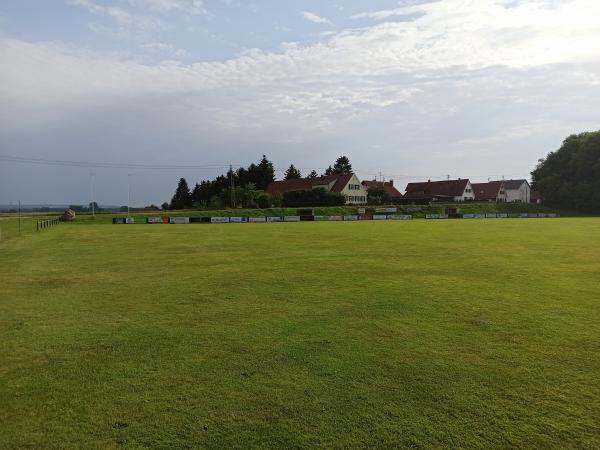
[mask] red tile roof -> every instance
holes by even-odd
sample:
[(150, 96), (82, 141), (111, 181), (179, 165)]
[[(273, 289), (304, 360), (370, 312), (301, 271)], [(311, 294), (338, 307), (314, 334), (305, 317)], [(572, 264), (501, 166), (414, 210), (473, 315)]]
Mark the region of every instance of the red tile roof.
[(292, 191), (305, 190), (309, 190), (320, 186), (331, 185), (331, 192), (339, 193), (343, 190), (352, 178), (354, 174), (338, 174), (312, 178), (306, 178), (281, 181), (274, 181), (267, 187), (266, 192), (270, 194), (281, 193)]
[(452, 198), (462, 196), (469, 181), (468, 179), (460, 180), (451, 180), (432, 182), (409, 183), (406, 188), (405, 198), (411, 199), (427, 199), (435, 197), (438, 198)]
[(394, 184), (390, 182), (372, 181), (363, 181), (362, 183), (367, 189), (372, 188), (384, 189), (385, 192), (392, 198), (401, 198), (403, 197), (402, 193), (397, 190), (393, 185)]
[(543, 198), (539, 192), (535, 190), (531, 190), (530, 195), (530, 202), (535, 203), (543, 201)]
[(486, 183), (472, 183), (473, 190), (475, 195), (475, 200), (480, 201), (497, 200), (500, 190), (503, 186), (504, 183), (501, 181), (493, 181)]

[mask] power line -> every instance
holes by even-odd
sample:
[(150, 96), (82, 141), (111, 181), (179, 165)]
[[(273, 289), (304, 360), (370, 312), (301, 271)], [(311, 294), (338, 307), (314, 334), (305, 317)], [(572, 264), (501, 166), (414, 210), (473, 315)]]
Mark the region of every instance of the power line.
[(198, 165), (190, 164), (182, 165), (160, 164), (128, 163), (97, 162), (85, 161), (60, 160), (37, 158), (30, 158), (5, 155), (0, 155), (0, 161), (4, 161), (28, 164), (46, 165), (66, 167), (100, 168), (117, 169), (163, 170), (183, 170), (187, 169), (194, 170), (203, 170), (226, 169), (229, 165)]
[[(14, 162), (22, 164), (41, 165), (65, 167), (116, 169), (159, 170), (225, 170), (230, 168), (231, 164), (216, 164), (212, 165), (200, 164), (156, 164), (134, 163), (102, 162), (86, 161), (64, 160), (23, 157), (8, 155), (0, 155), (0, 161)], [(385, 177), (395, 179), (446, 179), (448, 175), (416, 175), (397, 173), (389, 173), (396, 169), (391, 169), (385, 172)], [(523, 175), (488, 175), (462, 175), (461, 178), (518, 178)], [(383, 178), (382, 171), (355, 169), (355, 172), (359, 172), (364, 175), (377, 178)], [(310, 171), (312, 170), (323, 171), (327, 169), (323, 167), (303, 167), (298, 169), (304, 171)], [(285, 172), (288, 168), (273, 168), (277, 172)], [(239, 164), (234, 164), (237, 166), (244, 166)]]

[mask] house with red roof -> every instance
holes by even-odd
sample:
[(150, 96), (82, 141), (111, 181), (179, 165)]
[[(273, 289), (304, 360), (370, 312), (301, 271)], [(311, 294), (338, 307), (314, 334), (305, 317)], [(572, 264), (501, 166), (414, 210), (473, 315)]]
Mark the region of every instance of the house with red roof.
[(412, 183), (407, 184), (404, 200), (425, 201), (443, 201), (454, 202), (471, 201), (475, 199), (475, 196), (472, 185), (468, 179), (459, 179), (455, 180), (435, 181)]
[(507, 198), (505, 187), (503, 181), (491, 181), (493, 182), (481, 183), (473, 183), (472, 185), (475, 195), (475, 200), (485, 202), (483, 201), (492, 202), (506, 202)]
[(374, 181), (363, 181), (362, 184), (367, 191), (372, 188), (379, 189), (383, 189), (390, 197), (392, 201), (397, 200), (403, 198), (403, 194), (395, 188), (393, 180), (387, 182), (379, 181), (372, 180)]
[(294, 191), (309, 190), (318, 188), (322, 188), (327, 191), (342, 194), (346, 200), (346, 204), (367, 204), (367, 189), (363, 186), (358, 178), (355, 174), (335, 174), (312, 178), (305, 178), (280, 181), (274, 181), (267, 187), (266, 192), (270, 194), (282, 194), (286, 192)]

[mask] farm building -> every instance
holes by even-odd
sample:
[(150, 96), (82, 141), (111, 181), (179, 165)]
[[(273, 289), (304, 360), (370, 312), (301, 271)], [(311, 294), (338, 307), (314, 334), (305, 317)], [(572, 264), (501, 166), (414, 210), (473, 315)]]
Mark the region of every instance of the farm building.
[(475, 201), (501, 202), (506, 202), (506, 193), (503, 181), (494, 181), (486, 183), (474, 183), (472, 184), (475, 195)]
[(368, 192), (371, 188), (382, 189), (389, 195), (392, 200), (401, 199), (403, 196), (401, 192), (397, 190), (394, 186), (393, 179), (387, 182), (377, 181), (363, 181), (362, 184)]
[(267, 187), (266, 192), (272, 194), (314, 189), (318, 188), (322, 188), (327, 191), (342, 194), (346, 200), (346, 204), (367, 204), (367, 189), (361, 183), (355, 174), (336, 174), (313, 178), (309, 178), (295, 179), (283, 181), (274, 181)]
[(406, 192), (404, 196), (404, 200), (425, 201), (450, 201), (455, 202), (470, 201), (475, 199), (472, 185), (468, 179), (456, 179), (458, 180), (432, 181), (413, 183), (409, 183), (406, 188)]

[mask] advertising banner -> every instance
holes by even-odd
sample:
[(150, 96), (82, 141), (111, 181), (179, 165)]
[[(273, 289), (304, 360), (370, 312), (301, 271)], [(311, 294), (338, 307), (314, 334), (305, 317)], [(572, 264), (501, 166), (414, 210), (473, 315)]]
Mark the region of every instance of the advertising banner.
[(463, 219), (473, 219), (475, 218), (475, 214), (463, 214)]
[(135, 219), (133, 218), (126, 218), (125, 221), (126, 224), (135, 224)]
[(252, 223), (265, 223), (266, 221), (266, 217), (249, 217), (249, 222)]
[(149, 224), (162, 224), (163, 222), (162, 217), (148, 217), (145, 221)]
[(126, 219), (124, 218), (113, 218), (112, 221), (113, 224), (124, 224), (126, 223)]
[(230, 223), (246, 223), (248, 222), (248, 218), (246, 217), (230, 217)]
[(190, 222), (190, 218), (188, 217), (171, 217), (170, 219), (170, 223), (173, 224), (189, 224)]
[(440, 215), (438, 214), (426, 214), (426, 219), (439, 219), (440, 217)]
[(267, 222), (283, 222), (283, 218), (281, 217), (267, 217)]
[(211, 217), (211, 223), (229, 223), (229, 217)]
[(497, 216), (497, 218), (508, 218), (508, 214), (504, 213), (498, 213)]
[(412, 215), (388, 215), (387, 218), (389, 220), (412, 220)]
[(493, 213), (486, 213), (485, 216), (487, 218), (497, 218), (497, 214)]
[(300, 222), (300, 216), (285, 216), (284, 218), (284, 222)]
[(314, 216), (314, 221), (325, 221), (329, 220), (329, 217), (327, 216)]
[(484, 214), (475, 214), (475, 218), (478, 219), (482, 219), (486, 217), (486, 215)]
[(358, 215), (348, 215), (344, 216), (344, 221), (357, 221), (358, 219)]
[(373, 220), (387, 220), (387, 215), (373, 215)]
[(343, 216), (328, 216), (328, 220), (331, 221), (343, 221)]
[(397, 208), (393, 207), (391, 208), (376, 208), (375, 211), (377, 213), (397, 213)]

